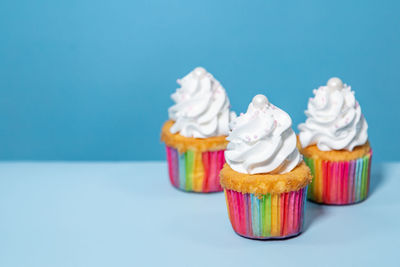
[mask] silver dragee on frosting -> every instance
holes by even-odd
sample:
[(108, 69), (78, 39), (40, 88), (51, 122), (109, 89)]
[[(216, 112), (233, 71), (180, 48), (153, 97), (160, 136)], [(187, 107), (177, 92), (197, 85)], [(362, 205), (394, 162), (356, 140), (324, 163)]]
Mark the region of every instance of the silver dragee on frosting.
[(366, 121), (363, 115), (359, 104), (354, 97), (354, 91), (351, 91), (351, 87), (345, 84), (338, 78), (332, 78), (328, 81), (327, 86), (322, 86), (313, 91), (315, 97), (309, 99), (308, 108), (305, 112), (307, 118), (306, 122), (299, 125), (299, 137), (302, 147), (306, 147), (310, 145), (316, 144), (319, 150), (323, 151), (338, 150), (344, 149), (351, 151), (357, 146), (365, 144), (368, 138), (367, 130), (368, 126)]
[(296, 146), (296, 136), (292, 128), (292, 122), (290, 117), (287, 113), (271, 104), (264, 95), (257, 95), (249, 105), (246, 113), (242, 114), (231, 123), (231, 131), (227, 138), (229, 143), (225, 152), (225, 158), (230, 167), (237, 172), (249, 174), (266, 173), (284, 173), (289, 172), (297, 166), (301, 162), (302, 158)]
[(215, 78), (203, 68), (198, 67), (183, 78), (176, 82), (181, 86), (171, 97), (176, 104), (169, 108), (169, 118), (176, 122), (170, 129), (171, 133), (179, 133), (183, 136), (187, 137), (204, 138), (223, 135), (227, 135), (229, 131), (229, 126), (230, 120), (236, 116), (234, 112), (230, 112), (230, 103), (225, 90)]

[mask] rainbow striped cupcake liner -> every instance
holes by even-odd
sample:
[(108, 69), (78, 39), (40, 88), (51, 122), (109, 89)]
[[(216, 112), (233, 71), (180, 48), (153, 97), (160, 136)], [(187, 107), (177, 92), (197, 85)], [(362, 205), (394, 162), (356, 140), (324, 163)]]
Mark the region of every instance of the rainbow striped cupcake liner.
[(219, 182), (219, 173), (225, 163), (224, 150), (201, 152), (189, 150), (184, 153), (180, 153), (174, 148), (167, 146), (166, 145), (169, 176), (171, 184), (177, 188), (186, 191), (191, 191), (204, 193), (213, 192), (219, 192), (223, 190)]
[(372, 151), (364, 157), (355, 160), (347, 161), (329, 161), (304, 157), (304, 160), (311, 170), (313, 177), (312, 183), (309, 185), (308, 192), (308, 199), (315, 202), (319, 203), (335, 205), (341, 205), (357, 203), (365, 199), (368, 195), (370, 180), (370, 172), (372, 156)]
[(253, 194), (245, 193), (245, 194), (232, 190), (225, 189), (225, 194), (229, 217), (233, 228), (236, 233), (247, 238), (258, 239), (279, 239), (286, 238), (298, 235), (302, 231), (304, 219), (305, 202), (307, 191), (306, 186), (302, 189), (286, 193), (276, 194), (266, 194), (259, 197)]

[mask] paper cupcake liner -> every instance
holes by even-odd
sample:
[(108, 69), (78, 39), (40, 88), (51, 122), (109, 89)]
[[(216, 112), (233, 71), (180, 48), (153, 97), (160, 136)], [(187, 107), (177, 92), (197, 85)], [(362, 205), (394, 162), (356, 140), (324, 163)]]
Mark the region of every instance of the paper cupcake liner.
[(370, 172), (372, 155), (372, 151), (367, 155), (359, 159), (348, 161), (331, 161), (308, 158), (304, 157), (304, 160), (311, 170), (313, 177), (312, 183), (308, 186), (308, 199), (318, 203), (338, 205), (357, 203), (365, 199), (368, 195), (370, 180)]
[(253, 194), (245, 194), (232, 190), (225, 189), (225, 194), (229, 217), (233, 228), (235, 232), (242, 236), (255, 239), (276, 239), (285, 238), (297, 235), (301, 232), (303, 227), (305, 204), (307, 190), (305, 186), (303, 189), (286, 193), (276, 194), (266, 194), (259, 197)]
[(201, 192), (205, 193), (210, 192), (217, 192), (223, 190), (219, 182), (219, 173), (225, 163), (224, 150), (203, 152), (189, 150), (184, 153), (180, 153), (174, 148), (166, 146), (169, 175), (170, 179), (172, 185), (182, 190), (187, 191)]

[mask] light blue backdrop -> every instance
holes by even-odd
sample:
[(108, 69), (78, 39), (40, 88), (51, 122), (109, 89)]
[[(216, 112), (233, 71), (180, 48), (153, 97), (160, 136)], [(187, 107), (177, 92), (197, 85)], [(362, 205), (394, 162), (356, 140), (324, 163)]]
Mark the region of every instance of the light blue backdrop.
[(18, 1), (4, 0), (0, 2), (0, 159), (7, 160), (155, 160), (164, 159), (164, 149), (159, 140), (160, 129), (167, 116), (167, 109), (172, 103), (169, 96), (177, 87), (176, 80), (198, 65), (204, 66), (220, 80), (228, 92), (233, 108), (238, 112), (243, 112), (255, 94), (264, 92), (273, 103), (287, 111), (292, 117), (295, 126), (304, 119), (303, 111), (314, 88), (325, 83), (330, 76), (339, 76), (353, 87), (369, 124), (369, 133), (377, 161), (400, 160), (399, 124), (400, 44), (400, 1), (323, 1), (319, 0), (297, 1), (268, 0), (252, 1), (187, 1), (167, 0), (144, 1), (120, 0)]

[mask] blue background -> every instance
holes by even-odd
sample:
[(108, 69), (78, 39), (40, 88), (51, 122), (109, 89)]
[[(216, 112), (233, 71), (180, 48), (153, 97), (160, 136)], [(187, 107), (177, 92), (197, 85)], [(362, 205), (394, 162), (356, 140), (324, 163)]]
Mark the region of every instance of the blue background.
[(369, 133), (377, 161), (399, 160), (399, 113), (400, 28), (400, 1), (310, 1), (211, 1), (207, 0), (199, 1), (121, 1), (88, 0), (50, 1), (20, 1), (2, 0), (0, 4), (0, 159), (7, 160), (158, 160), (164, 158), (164, 149), (159, 140), (160, 129), (167, 116), (167, 109), (172, 103), (169, 96), (177, 87), (176, 80), (198, 65), (203, 66), (222, 82), (228, 93), (234, 110), (242, 113), (255, 94), (264, 92), (273, 103), (287, 111), (292, 116), (295, 128), (305, 118), (303, 112), (313, 89), (325, 83), (330, 76), (338, 76), (353, 87), (369, 124)]

